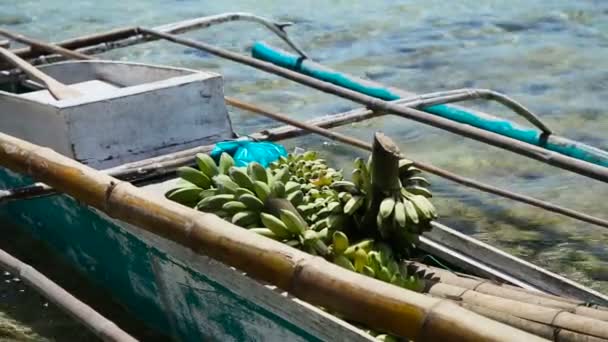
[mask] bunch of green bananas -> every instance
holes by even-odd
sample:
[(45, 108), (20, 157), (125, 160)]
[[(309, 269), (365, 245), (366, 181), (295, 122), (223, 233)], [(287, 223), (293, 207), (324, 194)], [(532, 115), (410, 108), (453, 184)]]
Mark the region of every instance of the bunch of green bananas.
[(307, 223), (293, 206), (281, 204), (280, 200), (285, 199), (293, 203), (299, 202), (293, 193), (299, 190), (301, 184), (290, 181), (290, 171), (285, 167), (272, 169), (267, 169), (258, 163), (252, 162), (246, 167), (236, 167), (231, 156), (225, 153), (220, 158), (218, 166), (211, 157), (205, 154), (197, 154), (196, 159), (199, 170), (191, 167), (182, 167), (177, 170), (180, 180), (177, 187), (165, 193), (167, 198), (202, 211), (213, 213), (226, 220), (264, 236), (285, 242), (295, 247), (301, 246), (310, 253), (322, 255), (327, 254), (327, 247), (323, 241), (323, 237), (327, 232), (310, 230)]
[(356, 243), (351, 245), (347, 236), (343, 231), (335, 231), (332, 236), (332, 242), (330, 246), (330, 250), (333, 262), (341, 267), (405, 288), (416, 291), (421, 291), (424, 287), (424, 281), (415, 274), (409, 274), (408, 270), (404, 267), (400, 267), (391, 247), (387, 243), (376, 242), (372, 239), (364, 239)]
[[(363, 226), (363, 218), (370, 209), (372, 199), (371, 157), (366, 164), (360, 157), (355, 160), (352, 181), (345, 181), (341, 171), (328, 167), (325, 160), (319, 159), (316, 152), (310, 151), (302, 154), (292, 154), (282, 157), (267, 168), (254, 162), (245, 167), (235, 167), (233, 158), (226, 154), (222, 154), (218, 164), (208, 155), (198, 153), (196, 160), (198, 168), (182, 167), (177, 172), (180, 178), (177, 187), (166, 193), (167, 198), (202, 211), (214, 213), (224, 219), (258, 234), (274, 239), (314, 255), (319, 255), (345, 268), (410, 290), (421, 291), (424, 287), (424, 279), (400, 266), (398, 261), (401, 254), (389, 240), (396, 236), (410, 242), (406, 247), (411, 247), (419, 234), (430, 226), (429, 222), (436, 217), (435, 209), (427, 198), (432, 194), (425, 188), (430, 185), (425, 179), (419, 176), (420, 170), (414, 167), (412, 162), (404, 159), (399, 162), (401, 188), (389, 194), (382, 200), (377, 213), (377, 229), (373, 233)], [(378, 340), (392, 341), (393, 337), (385, 334), (373, 333)], [(351, 231), (357, 242), (351, 245), (347, 236)]]
[(297, 209), (313, 230), (320, 231), (327, 228), (331, 231), (344, 228), (348, 218), (343, 214), (343, 204), (340, 200), (337, 192), (330, 187), (334, 183), (343, 179), (342, 171), (338, 171), (332, 168), (328, 167), (324, 159), (318, 159), (317, 153), (313, 151), (308, 151), (302, 154), (290, 154), (286, 157), (282, 157), (269, 166), (273, 173), (285, 169), (289, 170), (291, 176), (286, 185), (287, 198)]
[[(400, 239), (398, 245), (404, 248), (415, 247), (419, 234), (431, 228), (430, 222), (437, 217), (435, 208), (427, 198), (432, 196), (427, 187), (431, 184), (424, 178), (419, 176), (420, 170), (413, 166), (413, 162), (403, 158), (399, 162), (399, 189), (382, 193), (383, 198), (376, 214), (376, 227), (380, 237), (385, 240)], [(355, 160), (352, 175), (352, 182), (346, 181), (338, 181), (333, 183), (331, 187), (338, 192), (338, 197), (344, 201), (344, 214), (353, 216), (353, 220), (362, 230), (369, 227), (363, 227), (363, 217), (371, 211), (372, 195), (372, 186), (371, 163), (371, 156), (366, 164), (360, 157)]]

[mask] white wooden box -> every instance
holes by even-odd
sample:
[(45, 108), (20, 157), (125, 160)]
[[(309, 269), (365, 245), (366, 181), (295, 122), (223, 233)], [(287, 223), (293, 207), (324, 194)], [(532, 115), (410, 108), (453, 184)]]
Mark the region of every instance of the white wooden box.
[(103, 61), (79, 61), (56, 63), (39, 68), (58, 80), (81, 91), (85, 95), (73, 99), (57, 101), (45, 90), (19, 94), (0, 91), (0, 131), (48, 147), (93, 167), (102, 169), (221, 140), (231, 138), (233, 134), (224, 99), (222, 77), (218, 74), (185, 69), (134, 63)]

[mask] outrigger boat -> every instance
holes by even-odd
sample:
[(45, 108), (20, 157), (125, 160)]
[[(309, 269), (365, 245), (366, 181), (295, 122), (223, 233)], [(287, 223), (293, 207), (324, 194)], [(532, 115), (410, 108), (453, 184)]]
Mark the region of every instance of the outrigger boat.
[[(285, 34), (286, 23), (275, 23), (246, 13), (233, 13), (185, 21), (152, 29), (133, 27), (48, 45), (1, 29), (0, 33), (31, 47), (12, 50), (14, 54), (40, 65), (37, 69), (77, 94), (65, 94), (38, 73), (28, 79), (23, 73), (7, 67), (0, 74), (0, 159), (1, 215), (47, 243), (152, 328), (166, 333), (176, 340), (370, 341), (375, 339), (350, 322), (373, 323), (392, 334), (418, 340), (534, 340), (538, 337), (563, 341), (608, 341), (608, 296), (518, 258), (436, 222), (420, 239), (420, 249), (460, 269), (460, 274), (413, 262), (414, 267), (434, 275), (435, 283), (424, 297), (377, 281), (353, 275), (274, 242), (242, 231), (243, 238), (226, 236), (237, 227), (175, 204), (167, 204), (163, 194), (176, 183), (176, 168), (193, 164), (196, 153), (209, 153), (217, 141), (248, 139), (278, 141), (312, 133), (368, 149), (366, 144), (326, 129), (391, 113), (418, 120), (604, 181), (608, 180), (607, 152), (555, 136), (533, 113), (506, 96), (492, 91), (462, 90), (417, 96), (336, 72), (308, 61), (305, 53)], [(93, 59), (90, 55), (155, 39), (165, 39), (253, 66), (364, 104), (367, 108), (320, 117), (303, 123), (224, 96), (222, 75), (199, 70)], [(174, 35), (219, 23), (242, 19), (261, 23), (282, 38), (299, 55), (293, 56), (258, 43), (254, 48), (254, 57), (270, 60), (275, 65)], [(417, 161), (418, 167), (462, 184), (605, 227), (608, 221), (474, 181)], [(499, 131), (491, 131), (502, 119), (445, 103), (473, 98), (495, 99), (528, 119), (538, 129), (523, 129), (510, 123)], [(226, 103), (283, 121), (288, 125), (239, 138), (232, 126)], [(168, 207), (147, 218), (144, 213), (160, 203)], [(331, 285), (314, 277), (332, 273)], [(421, 300), (416, 304), (404, 304), (408, 295)], [(341, 318), (315, 306), (323, 303)], [(480, 297), (490, 298), (494, 305), (483, 306)], [(137, 189), (121, 185), (126, 181), (135, 184)], [(242, 256), (256, 256), (263, 260), (248, 260)], [(54, 153), (31, 144), (50, 147)], [(245, 246), (235, 253), (234, 245)], [(289, 268), (289, 278), (281, 273)], [(186, 221), (190, 226), (177, 228)]]

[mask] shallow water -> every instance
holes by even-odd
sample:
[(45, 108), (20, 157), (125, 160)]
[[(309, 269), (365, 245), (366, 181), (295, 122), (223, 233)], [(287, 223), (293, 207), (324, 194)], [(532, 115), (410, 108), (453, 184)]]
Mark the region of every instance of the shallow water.
[[(337, 69), (387, 84), (418, 92), (425, 92), (468, 87), (489, 88), (505, 93), (523, 103), (538, 115), (558, 134), (608, 149), (608, 114), (605, 106), (608, 95), (608, 1), (494, 1), (486, 0), (453, 2), (437, 1), (309, 1), (305, 2), (249, 1), (202, 2), (189, 0), (80, 1), (76, 9), (66, 1), (26, 1), (0, 0), (0, 25), (43, 39), (56, 40), (126, 25), (156, 25), (193, 17), (229, 11), (248, 11), (268, 17), (296, 22), (289, 32), (315, 60)], [(600, 228), (472, 190), (429, 175), (443, 223), (601, 291), (608, 293), (608, 232)], [(602, 217), (608, 217), (607, 185), (448, 133), (397, 118), (386, 117), (337, 129), (368, 141), (375, 130), (383, 130), (397, 141), (408, 156), (479, 180)], [(152, 43), (105, 54), (107, 58), (170, 64), (221, 72), (226, 78), (226, 94), (288, 113), (299, 119), (351, 109), (356, 105), (263, 73), (189, 49), (164, 43)], [(232, 23), (187, 35), (247, 54), (254, 40), (262, 39), (280, 47), (287, 47), (262, 29), (248, 23)], [(285, 142), (290, 148), (297, 145), (323, 150), (332, 161), (348, 168), (352, 157), (363, 153), (351, 148), (321, 139), (300, 138)], [(236, 131), (245, 134), (276, 124), (250, 114), (232, 111)], [(498, 106), (472, 102), (474, 107), (521, 122), (515, 115)]]

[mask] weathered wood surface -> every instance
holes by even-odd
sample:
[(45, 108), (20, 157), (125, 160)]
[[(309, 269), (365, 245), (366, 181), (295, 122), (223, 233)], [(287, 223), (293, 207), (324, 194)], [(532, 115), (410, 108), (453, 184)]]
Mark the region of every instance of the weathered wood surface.
[(65, 155), (97, 168), (107, 168), (133, 161), (170, 153), (182, 149), (207, 144), (232, 137), (232, 128), (223, 99), (223, 83), (220, 75), (183, 69), (151, 66), (133, 63), (92, 61), (63, 63), (45, 66), (41, 70), (64, 83), (81, 90), (85, 95), (70, 100), (56, 101), (43, 91), (20, 94), (0, 92), (0, 127), (5, 132), (42, 145), (51, 147)]

